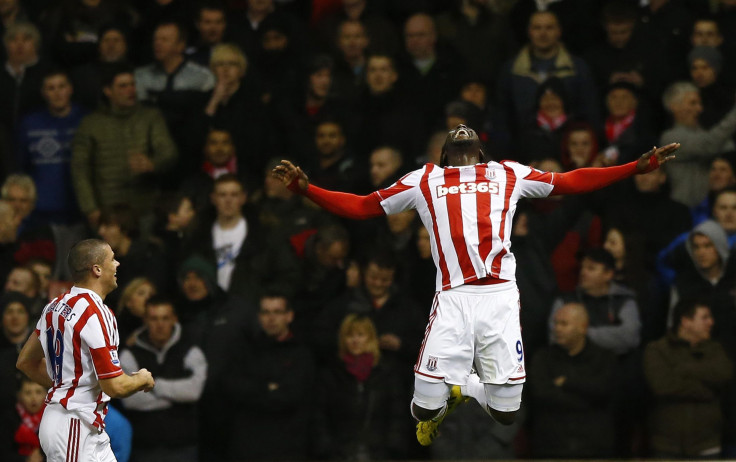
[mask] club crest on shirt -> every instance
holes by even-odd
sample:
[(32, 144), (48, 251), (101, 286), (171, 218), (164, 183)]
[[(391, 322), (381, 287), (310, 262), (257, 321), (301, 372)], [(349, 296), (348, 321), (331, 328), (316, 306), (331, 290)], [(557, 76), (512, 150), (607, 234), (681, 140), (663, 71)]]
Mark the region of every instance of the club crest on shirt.
[(120, 365), (120, 362), (118, 357), (117, 350), (110, 350), (111, 362), (113, 365), (118, 366)]
[(434, 371), (438, 368), (437, 367), (438, 358), (433, 356), (428, 356), (426, 367), (428, 371)]
[(491, 180), (495, 179), (496, 173), (495, 175), (495, 170), (490, 168), (488, 168), (486, 169), (485, 178), (488, 178), (486, 179)]

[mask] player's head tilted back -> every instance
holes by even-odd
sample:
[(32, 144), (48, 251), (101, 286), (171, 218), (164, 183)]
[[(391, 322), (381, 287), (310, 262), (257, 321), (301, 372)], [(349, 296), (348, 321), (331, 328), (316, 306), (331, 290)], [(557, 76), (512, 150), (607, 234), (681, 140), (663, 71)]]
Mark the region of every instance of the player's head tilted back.
[(475, 131), (463, 124), (461, 124), (449, 132), (444, 143), (440, 157), (440, 167), (446, 167), (450, 165), (454, 165), (458, 166), (465, 165), (471, 165), (481, 162), (486, 162), (479, 137)]

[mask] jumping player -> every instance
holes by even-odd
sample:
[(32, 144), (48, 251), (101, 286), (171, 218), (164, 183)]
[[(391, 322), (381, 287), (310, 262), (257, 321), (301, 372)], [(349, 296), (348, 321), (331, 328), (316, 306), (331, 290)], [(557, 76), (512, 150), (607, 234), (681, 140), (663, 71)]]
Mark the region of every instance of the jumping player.
[[(671, 155), (680, 145), (676, 143), (644, 153), (636, 162), (605, 168), (584, 168), (566, 173), (543, 172), (511, 161), (495, 162), (486, 160), (476, 132), (464, 125), (459, 125), (447, 135), (438, 166), (429, 163), (403, 177), (390, 187), (362, 196), (330, 191), (309, 184), (307, 177), (300, 168), (287, 161), (274, 168), (273, 174), (292, 190), (304, 195), (332, 213), (354, 219), (365, 219), (416, 208), (430, 235), (432, 255), (437, 268), (436, 293), (415, 369), (415, 384), (411, 412), (417, 420), (417, 437), (421, 445), (431, 444), (443, 419), (459, 404), (473, 396), (497, 422), (510, 425), (520, 407), (523, 384), (526, 377), (519, 319), (519, 296), (515, 281), (515, 259), (510, 250), (511, 225), (517, 202), (520, 198), (583, 193), (599, 189), (637, 173), (647, 173), (675, 157)], [(473, 366), (478, 375), (470, 373)]]
[(30, 336), (19, 355), (17, 367), (34, 381), (48, 388), (46, 406), (39, 429), (40, 442), (49, 462), (92, 460), (103, 462), (115, 462), (108, 435), (104, 431), (104, 420), (110, 398), (121, 398), (129, 396), (138, 391), (150, 391), (154, 386), (154, 379), (149, 371), (142, 369), (129, 376), (122, 371), (117, 352), (119, 341), (117, 326), (113, 313), (103, 302), (105, 296), (117, 287), (116, 272), (119, 265), (110, 246), (105, 241), (89, 239), (76, 243), (69, 252), (67, 263), (73, 277), (74, 285), (69, 292), (58, 297), (45, 307), (37, 324), (35, 334)]

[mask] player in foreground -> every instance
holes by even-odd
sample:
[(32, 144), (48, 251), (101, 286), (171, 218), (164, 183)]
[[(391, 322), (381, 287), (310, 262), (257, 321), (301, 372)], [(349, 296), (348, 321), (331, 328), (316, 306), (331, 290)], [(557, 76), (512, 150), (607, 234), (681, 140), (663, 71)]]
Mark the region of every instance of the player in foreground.
[(36, 327), (35, 334), (30, 336), (19, 355), (17, 367), (34, 381), (48, 388), (47, 403), (39, 429), (41, 446), (49, 462), (84, 461), (115, 462), (115, 457), (111, 449), (109, 437), (104, 431), (104, 420), (109, 399), (127, 397), (138, 391), (150, 391), (154, 386), (154, 379), (149, 371), (142, 369), (130, 376), (126, 375), (121, 368), (117, 353), (119, 337), (113, 313), (103, 302), (105, 296), (117, 288), (116, 272), (119, 265), (110, 246), (102, 240), (90, 239), (77, 242), (70, 251), (67, 262), (75, 283), (69, 292), (58, 297), (45, 307)]
[(417, 420), (417, 439), (423, 445), (431, 444), (443, 419), (459, 404), (472, 396), (499, 423), (510, 425), (520, 407), (523, 384), (525, 380), (524, 354), (519, 319), (519, 296), (515, 281), (515, 259), (510, 250), (511, 227), (517, 201), (524, 197), (533, 198), (594, 191), (638, 173), (647, 173), (674, 158), (673, 154), (680, 146), (676, 143), (653, 149), (632, 163), (605, 168), (584, 168), (565, 173), (543, 172), (511, 161), (495, 162), (486, 159), (476, 132), (464, 125), (459, 125), (447, 135), (440, 159), (441, 165), (427, 164), (403, 177), (390, 187), (362, 196), (330, 191), (311, 185), (303, 171), (288, 161), (282, 161), (272, 173), (293, 191), (306, 196), (328, 211), (347, 218), (364, 219), (416, 209), (430, 234), (432, 254), (437, 270), (436, 293), (415, 369), (415, 384), (411, 412)]

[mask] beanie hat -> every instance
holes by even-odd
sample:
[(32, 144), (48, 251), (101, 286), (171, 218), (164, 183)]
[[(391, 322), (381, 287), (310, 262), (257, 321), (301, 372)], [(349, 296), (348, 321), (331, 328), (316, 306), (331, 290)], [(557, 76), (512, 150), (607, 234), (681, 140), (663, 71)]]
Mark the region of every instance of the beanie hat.
[(217, 285), (217, 280), (216, 271), (214, 265), (204, 258), (198, 255), (192, 255), (182, 263), (177, 274), (177, 280), (180, 286), (182, 284), (187, 274), (191, 271), (195, 272), (199, 277), (203, 279), (208, 290), (208, 293), (213, 294)]
[(8, 305), (12, 303), (19, 303), (23, 305), (27, 313), (30, 313), (32, 302), (30, 298), (19, 292), (13, 291), (9, 291), (0, 296), (0, 313), (4, 312)]

